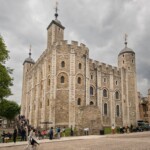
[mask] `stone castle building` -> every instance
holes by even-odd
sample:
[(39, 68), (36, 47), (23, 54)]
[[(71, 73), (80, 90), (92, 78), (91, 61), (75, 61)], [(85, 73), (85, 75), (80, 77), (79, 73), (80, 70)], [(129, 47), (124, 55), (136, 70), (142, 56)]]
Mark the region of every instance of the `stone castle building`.
[(125, 46), (118, 55), (118, 67), (114, 67), (108, 64), (93, 60), (89, 58), (89, 51), (88, 47), (81, 43), (80, 46), (77, 41), (73, 41), (69, 45), (64, 38), (64, 30), (65, 28), (57, 18), (58, 17), (57, 10), (54, 18), (47, 28), (47, 48), (35, 63), (31, 56), (31, 51), (28, 58), (23, 62), (23, 86), (22, 91), (21, 114), (26, 116), (29, 120), (30, 124), (34, 126), (44, 128), (45, 126), (40, 122), (53, 122), (49, 126), (57, 127), (56, 126), (76, 127), (76, 129), (80, 130), (84, 128), (88, 128), (94, 132), (100, 129), (101, 126), (111, 126), (113, 123), (116, 126), (131, 125), (131, 124), (135, 125), (140, 116), (137, 90), (136, 71), (136, 61), (135, 52), (131, 49), (127, 47), (127, 42), (125, 39)]

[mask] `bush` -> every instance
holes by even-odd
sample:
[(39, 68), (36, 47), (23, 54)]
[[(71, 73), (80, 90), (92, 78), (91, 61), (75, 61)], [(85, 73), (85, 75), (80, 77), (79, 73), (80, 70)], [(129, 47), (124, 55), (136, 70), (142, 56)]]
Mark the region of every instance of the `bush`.
[(111, 134), (111, 127), (104, 127), (104, 134)]

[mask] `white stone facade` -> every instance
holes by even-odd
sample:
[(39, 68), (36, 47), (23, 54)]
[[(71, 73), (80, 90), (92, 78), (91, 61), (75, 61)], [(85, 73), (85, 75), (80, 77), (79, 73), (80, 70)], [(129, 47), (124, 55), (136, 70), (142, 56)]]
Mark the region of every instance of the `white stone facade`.
[[(78, 45), (78, 42), (72, 41), (70, 45), (64, 39), (64, 28), (57, 19), (51, 22), (47, 29), (48, 30), (48, 34), (47, 48), (36, 62), (24, 61), (22, 97), (21, 110), (21, 115), (25, 115), (25, 117), (29, 119), (30, 124), (36, 127), (45, 127), (40, 123), (47, 121), (52, 122), (51, 126), (61, 126), (82, 128), (87, 127), (94, 126), (98, 128), (100, 126), (111, 126), (113, 123), (116, 126), (131, 125), (131, 124), (135, 125), (136, 121), (139, 116), (138, 104), (136, 74), (135, 53), (126, 47), (118, 56), (118, 67), (114, 67), (110, 65), (95, 61), (89, 58), (89, 49), (83, 44)], [(95, 115), (99, 116), (97, 121)], [(89, 125), (86, 123), (89, 122)]]

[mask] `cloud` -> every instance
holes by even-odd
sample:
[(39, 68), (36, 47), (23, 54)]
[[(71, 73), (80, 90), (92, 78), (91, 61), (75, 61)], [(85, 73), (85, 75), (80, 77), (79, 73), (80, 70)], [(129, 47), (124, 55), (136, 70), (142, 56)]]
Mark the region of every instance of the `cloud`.
[[(150, 61), (149, 63), (150, 49), (149, 41), (150, 37), (150, 30), (149, 26), (150, 22), (150, 8), (149, 10), (150, 0), (144, 0), (140, 1), (134, 0), (100, 0), (102, 1), (96, 0), (93, 1), (89, 0), (82, 0), (78, 1), (74, 0), (69, 1), (67, 0), (59, 0), (59, 19), (66, 28), (65, 31), (65, 39), (69, 40), (76, 40), (86, 44), (90, 51), (90, 57), (93, 59), (117, 66), (117, 57), (119, 53), (124, 47), (124, 34), (128, 33), (128, 46), (134, 50), (136, 54), (137, 73), (138, 89), (140, 91), (146, 96), (150, 83)], [(54, 8), (55, 0), (51, 1), (47, 0), (42, 1), (38, 0), (15, 0), (11, 1), (7, 0), (1, 0), (0, 11), (0, 33), (3, 37), (10, 52), (10, 59), (7, 65), (14, 69), (14, 86), (12, 89), (14, 96), (9, 98), (11, 98), (20, 103), (21, 99), (22, 75), (23, 61), (28, 57), (29, 47), (30, 43), (32, 46), (32, 57), (36, 60), (46, 48), (47, 38), (47, 32), (46, 28), (54, 17)]]

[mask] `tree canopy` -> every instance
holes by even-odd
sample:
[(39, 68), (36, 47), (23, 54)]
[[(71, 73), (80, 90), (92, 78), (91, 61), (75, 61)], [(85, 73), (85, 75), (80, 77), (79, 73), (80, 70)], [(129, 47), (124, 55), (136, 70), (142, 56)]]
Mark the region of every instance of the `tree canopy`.
[(14, 101), (2, 100), (0, 103), (0, 115), (1, 117), (5, 117), (6, 119), (10, 120), (14, 119), (16, 115), (20, 113), (20, 106), (15, 102)]
[(12, 73), (12, 69), (9, 69), (11, 68), (5, 66), (6, 59), (7, 61), (9, 58), (9, 51), (7, 49), (2, 37), (0, 35), (0, 101), (4, 99), (6, 97), (11, 95), (12, 94), (11, 91), (10, 86), (12, 86), (13, 85), (12, 80), (13, 82), (13, 78), (10, 76)]

